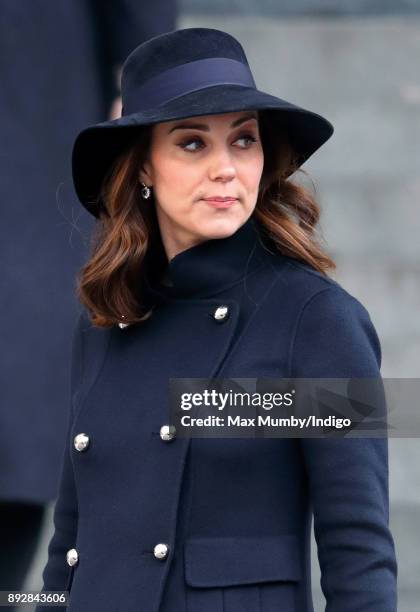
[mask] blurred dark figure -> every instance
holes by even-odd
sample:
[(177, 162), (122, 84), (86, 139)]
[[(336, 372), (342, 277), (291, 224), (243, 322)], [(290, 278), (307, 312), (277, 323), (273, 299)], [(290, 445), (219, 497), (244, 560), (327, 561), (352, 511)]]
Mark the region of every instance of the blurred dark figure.
[(71, 185), (71, 148), (76, 133), (88, 124), (106, 120), (117, 107), (119, 67), (132, 49), (148, 38), (176, 28), (176, 0), (154, 0), (153, 4), (135, 0), (0, 0), (0, 122), (1, 136), (0, 159), (0, 196), (1, 214), (0, 237), (0, 293), (1, 307), (0, 334), (0, 540), (2, 552), (0, 559), (0, 590), (21, 590), (37, 546), (47, 503), (55, 499), (67, 421), (71, 340), (73, 326), (80, 308), (74, 295), (75, 275), (86, 257), (92, 220), (77, 201)]

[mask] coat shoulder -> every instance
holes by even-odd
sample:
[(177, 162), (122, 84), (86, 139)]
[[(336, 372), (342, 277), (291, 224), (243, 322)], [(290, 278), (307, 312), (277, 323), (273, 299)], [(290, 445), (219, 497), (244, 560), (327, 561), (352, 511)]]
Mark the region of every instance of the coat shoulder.
[(316, 270), (306, 263), (279, 253), (273, 253), (272, 268), (276, 277), (271, 295), (273, 303), (286, 302), (291, 310), (295, 313), (297, 322), (303, 318), (311, 320), (313, 325), (319, 325), (323, 320), (328, 329), (333, 326), (348, 326), (353, 327), (360, 325), (369, 330), (370, 334), (374, 336), (376, 345), (378, 342), (377, 335), (369, 311), (361, 301), (334, 279)]
[(272, 254), (270, 260), (273, 273), (277, 278), (273, 286), (273, 290), (282, 294), (283, 298), (285, 297), (285, 291), (290, 298), (298, 301), (303, 305), (320, 293), (327, 292), (336, 299), (337, 303), (350, 303), (365, 308), (358, 299), (347, 290), (337, 281), (331, 277), (320, 272), (305, 262), (277, 252)]
[(377, 374), (377, 369), (381, 362), (381, 343), (369, 313), (364, 305), (338, 282), (314, 269), (305, 263), (280, 254), (274, 256), (272, 262), (272, 270), (276, 277), (270, 296), (270, 302), (277, 314), (280, 308), (287, 312), (292, 338), (290, 353), (290, 370), (308, 376), (309, 371), (314, 377), (324, 375), (363, 376), (367, 373)]

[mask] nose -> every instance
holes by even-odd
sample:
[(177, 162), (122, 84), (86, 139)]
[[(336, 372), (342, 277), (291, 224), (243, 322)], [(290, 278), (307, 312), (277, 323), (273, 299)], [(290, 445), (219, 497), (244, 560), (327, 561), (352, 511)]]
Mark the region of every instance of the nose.
[(223, 148), (215, 152), (209, 168), (209, 177), (212, 181), (217, 180), (229, 181), (236, 176), (236, 169), (231, 157), (231, 155), (227, 149)]

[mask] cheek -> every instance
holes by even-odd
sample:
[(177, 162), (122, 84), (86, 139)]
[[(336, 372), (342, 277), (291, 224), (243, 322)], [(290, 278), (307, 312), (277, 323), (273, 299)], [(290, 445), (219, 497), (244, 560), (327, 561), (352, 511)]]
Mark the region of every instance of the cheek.
[(185, 161), (169, 159), (165, 160), (161, 160), (157, 167), (156, 177), (156, 181), (159, 186), (159, 191), (167, 193), (169, 190), (171, 194), (188, 194), (191, 189), (193, 189), (200, 180), (201, 174), (198, 165), (194, 165)]
[(157, 199), (158, 205), (168, 216), (180, 222), (190, 213), (194, 204), (194, 199), (200, 190), (200, 186), (203, 180), (202, 170), (196, 165), (183, 161), (171, 159), (161, 159), (159, 165), (155, 165), (155, 195)]
[(257, 190), (261, 179), (264, 163), (264, 158), (262, 152), (255, 155), (252, 160), (247, 160), (247, 162), (242, 168), (241, 174), (243, 181), (244, 185), (247, 187), (248, 191), (253, 191)]

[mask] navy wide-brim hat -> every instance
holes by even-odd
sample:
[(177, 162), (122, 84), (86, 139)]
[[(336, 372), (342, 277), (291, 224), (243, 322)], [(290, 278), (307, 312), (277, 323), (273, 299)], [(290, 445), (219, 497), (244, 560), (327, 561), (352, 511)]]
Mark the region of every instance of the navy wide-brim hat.
[(186, 28), (158, 35), (146, 41), (133, 50), (124, 62), (121, 79), (122, 114), (120, 118), (93, 125), (82, 130), (75, 139), (72, 156), (72, 171), (75, 190), (80, 201), (94, 216), (98, 217), (101, 204), (99, 196), (103, 179), (118, 155), (132, 142), (136, 132), (133, 128), (183, 118), (247, 110), (269, 110), (287, 123), (288, 136), (298, 159), (297, 168), (301, 165), (330, 138), (334, 130), (332, 124), (320, 115), (257, 89), (244, 51), (240, 43), (230, 34), (211, 28)]

